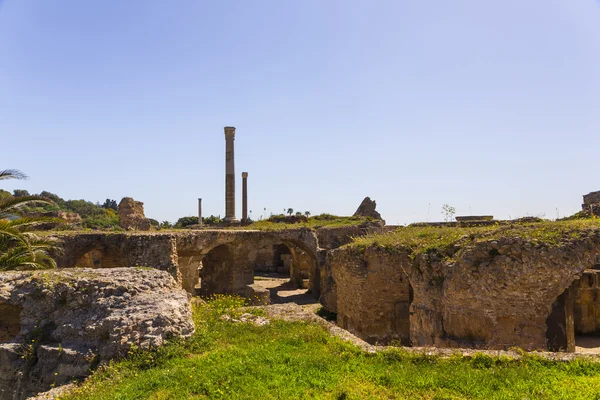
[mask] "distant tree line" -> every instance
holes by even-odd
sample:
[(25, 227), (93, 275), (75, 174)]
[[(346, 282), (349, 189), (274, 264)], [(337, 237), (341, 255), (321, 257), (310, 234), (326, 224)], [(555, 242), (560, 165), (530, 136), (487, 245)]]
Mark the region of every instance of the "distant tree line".
[(36, 203), (30, 206), (22, 207), (21, 210), (24, 215), (30, 214), (47, 213), (58, 211), (77, 213), (82, 219), (81, 223), (82, 227), (96, 229), (117, 228), (119, 225), (119, 220), (117, 212), (118, 206), (116, 200), (107, 198), (103, 204), (90, 202), (82, 199), (78, 200), (66, 200), (55, 194), (48, 191), (42, 191), (41, 193), (31, 195), (27, 190), (19, 189), (14, 190), (12, 194), (5, 190), (0, 190), (0, 199), (21, 198), (32, 196), (43, 198), (50, 200), (53, 204)]

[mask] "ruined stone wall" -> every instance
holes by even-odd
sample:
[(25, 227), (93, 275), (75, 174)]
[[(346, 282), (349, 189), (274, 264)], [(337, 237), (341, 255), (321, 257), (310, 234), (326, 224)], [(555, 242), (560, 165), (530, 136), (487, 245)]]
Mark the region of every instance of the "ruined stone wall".
[(337, 313), (338, 323), (341, 327), (354, 333), (358, 333), (360, 337), (372, 343), (386, 343), (392, 340), (396, 340), (405, 344), (410, 344), (409, 308), (412, 295), (408, 276), (398, 265), (406, 260), (399, 259), (395, 256), (372, 249), (367, 249), (362, 255), (356, 249), (337, 252), (333, 254), (333, 278), (337, 284)]
[[(410, 258), (409, 251), (401, 248), (387, 249), (371, 247), (362, 252), (353, 247), (345, 247), (332, 252), (330, 267), (337, 289), (337, 310), (340, 321), (354, 321), (361, 315), (374, 314), (374, 328), (361, 323), (347, 324), (349, 330), (366, 339), (376, 338), (380, 340), (393, 339), (398, 335), (398, 313), (393, 313), (391, 305), (396, 300), (389, 282), (395, 282), (401, 301), (406, 290), (399, 271), (403, 271), (409, 279), (413, 293), (409, 319), (410, 339), (414, 345), (461, 346), (500, 349), (516, 346), (526, 349), (546, 349), (546, 319), (550, 315), (554, 301), (588, 268), (593, 265), (600, 250), (600, 231), (592, 231), (559, 246), (536, 245), (520, 238), (505, 238), (468, 244), (450, 259), (442, 257), (434, 252)], [(382, 289), (387, 296), (380, 296)]]
[(596, 191), (596, 192), (587, 193), (589, 194), (583, 196), (583, 207), (585, 211), (587, 205), (589, 209), (590, 204), (591, 205), (596, 204), (600, 204), (600, 191)]
[(600, 217), (600, 191), (595, 191), (597, 192), (592, 192), (585, 195), (583, 197), (582, 211), (588, 215), (592, 214)]
[(61, 242), (61, 250), (53, 254), (59, 268), (72, 268), (76, 267), (93, 268), (114, 268), (139, 266), (156, 268), (170, 273), (176, 280), (180, 280), (177, 268), (178, 264), (175, 239), (172, 235), (162, 234), (90, 233), (83, 233), (79, 234), (63, 234), (55, 235)]

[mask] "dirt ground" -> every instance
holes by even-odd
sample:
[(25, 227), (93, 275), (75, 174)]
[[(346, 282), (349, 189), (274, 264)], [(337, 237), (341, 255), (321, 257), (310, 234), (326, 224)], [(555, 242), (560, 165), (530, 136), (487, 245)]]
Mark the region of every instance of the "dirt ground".
[(263, 274), (255, 276), (254, 284), (269, 290), (271, 294), (271, 303), (276, 304), (295, 303), (302, 306), (309, 305), (314, 305), (318, 304), (318, 300), (313, 297), (310, 293), (307, 293), (307, 289), (300, 289), (295, 285), (289, 282), (290, 278), (288, 276), (276, 274)]
[(600, 354), (600, 337), (577, 336), (575, 341), (576, 347), (576, 353), (587, 354)]

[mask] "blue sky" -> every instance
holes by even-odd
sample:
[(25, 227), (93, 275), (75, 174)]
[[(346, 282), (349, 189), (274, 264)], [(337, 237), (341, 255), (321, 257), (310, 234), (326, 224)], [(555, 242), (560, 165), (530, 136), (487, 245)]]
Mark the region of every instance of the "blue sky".
[[(291, 207), (301, 211), (352, 214), (365, 195), (377, 200), (379, 211), (390, 224), (442, 219), (441, 206), (446, 203), (455, 207), (458, 214), (492, 214), (501, 219), (527, 215), (566, 216), (580, 209), (582, 194), (600, 189), (597, 164), (600, 145), (600, 3), (594, 0), (459, 0), (447, 1), (399, 0), (208, 1), (186, 0), (162, 1), (0, 0), (0, 128), (2, 169), (17, 168), (31, 175), (29, 181), (3, 181), (3, 189), (25, 188), (31, 192), (50, 191), (66, 198), (100, 201), (130, 196), (145, 202), (146, 216), (168, 221), (196, 213), (197, 197), (203, 197), (205, 214), (224, 215), (224, 125), (236, 126), (236, 185), (241, 188), (241, 171), (249, 171), (249, 201), (253, 219)], [(238, 217), (241, 213), (241, 193), (238, 189)]]

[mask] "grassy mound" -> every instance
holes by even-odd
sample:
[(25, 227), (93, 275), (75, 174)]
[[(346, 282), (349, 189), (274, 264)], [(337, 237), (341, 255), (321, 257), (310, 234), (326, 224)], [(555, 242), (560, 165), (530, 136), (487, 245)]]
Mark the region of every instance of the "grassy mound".
[(580, 238), (584, 232), (600, 228), (600, 219), (591, 219), (589, 220), (555, 221), (547, 221), (536, 223), (520, 223), (507, 225), (502, 224), (480, 227), (416, 227), (411, 226), (380, 234), (374, 234), (356, 238), (349, 246), (362, 250), (369, 246), (382, 247), (391, 250), (401, 248), (409, 250), (413, 255), (435, 251), (441, 254), (451, 252), (465, 245), (482, 241), (486, 241), (509, 237), (517, 237), (522, 238), (534, 244), (541, 244), (549, 246), (554, 246), (566, 241)]
[(218, 297), (207, 304), (195, 307), (196, 334), (190, 340), (172, 343), (154, 352), (134, 352), (124, 361), (116, 362), (97, 372), (67, 398), (76, 399), (368, 399), (595, 399), (600, 391), (600, 364), (587, 361), (557, 362), (529, 356), (516, 360), (478, 355), (471, 357), (456, 356), (444, 359), (430, 356), (414, 355), (398, 350), (369, 354), (363, 353), (352, 345), (330, 336), (320, 327), (310, 323), (273, 321), (267, 325), (258, 327), (251, 324), (226, 322), (219, 319), (224, 312), (235, 317), (243, 301), (229, 297)]

